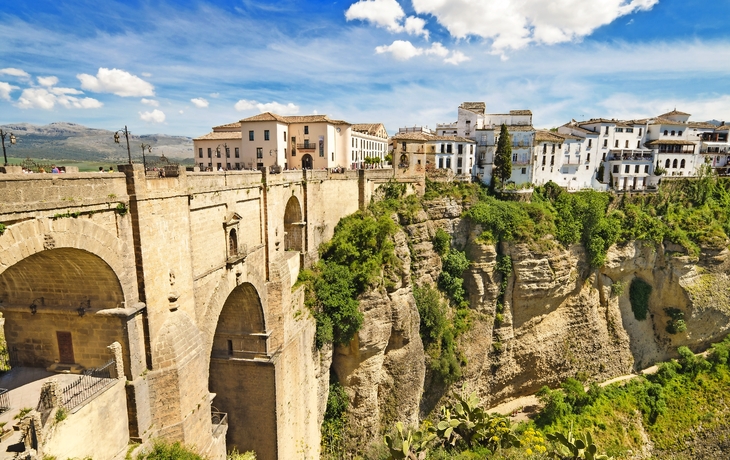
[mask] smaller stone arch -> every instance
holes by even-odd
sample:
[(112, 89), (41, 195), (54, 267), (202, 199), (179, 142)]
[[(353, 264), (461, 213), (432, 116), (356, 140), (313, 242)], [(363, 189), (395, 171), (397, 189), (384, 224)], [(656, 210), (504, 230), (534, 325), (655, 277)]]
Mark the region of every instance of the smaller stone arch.
[(245, 357), (266, 356), (267, 350), (266, 329), (263, 308), (260, 298), (256, 289), (251, 283), (243, 283), (234, 289), (227, 298), (219, 315), (212, 346), (212, 357), (239, 356)]
[(309, 154), (305, 154), (302, 158), (302, 169), (312, 169), (313, 167), (313, 160), (311, 155)]
[(238, 255), (238, 244), (237, 233), (235, 228), (232, 228), (229, 233), (229, 242), (228, 240), (229, 246), (229, 257), (233, 257), (237, 255)]
[(292, 196), (288, 201), (285, 209), (284, 222), (284, 232), (285, 230), (284, 247), (285, 251), (294, 251), (301, 252), (303, 249), (303, 233), (304, 225), (300, 203), (296, 196)]

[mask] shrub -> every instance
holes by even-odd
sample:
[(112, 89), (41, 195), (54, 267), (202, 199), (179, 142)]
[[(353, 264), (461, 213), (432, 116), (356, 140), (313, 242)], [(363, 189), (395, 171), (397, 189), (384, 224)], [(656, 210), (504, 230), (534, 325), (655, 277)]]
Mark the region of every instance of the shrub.
[(323, 458), (337, 458), (336, 456), (344, 450), (343, 439), (345, 428), (345, 416), (349, 401), (347, 394), (343, 386), (338, 382), (334, 381), (330, 383), (326, 409), (321, 429), (321, 438)]
[(536, 395), (543, 406), (536, 420), (537, 423), (540, 427), (554, 423), (559, 419), (567, 415), (572, 412), (572, 407), (565, 400), (565, 396), (561, 390), (551, 390), (548, 386), (543, 386)]
[(447, 232), (440, 228), (436, 232), (432, 240), (434, 249), (438, 254), (442, 256), (448, 252), (450, 248), (451, 242), (451, 236)]
[(646, 319), (649, 306), (649, 299), (652, 289), (651, 285), (639, 278), (634, 278), (631, 283), (629, 290), (630, 303), (635, 317), (638, 320), (644, 320)]
[(171, 444), (161, 441), (155, 441), (153, 448), (149, 453), (142, 453), (137, 456), (137, 460), (204, 460), (202, 457), (178, 442)]
[(687, 328), (686, 324), (684, 320), (684, 312), (676, 308), (665, 308), (664, 311), (670, 318), (667, 322), (666, 331), (671, 334), (675, 334), (685, 332)]

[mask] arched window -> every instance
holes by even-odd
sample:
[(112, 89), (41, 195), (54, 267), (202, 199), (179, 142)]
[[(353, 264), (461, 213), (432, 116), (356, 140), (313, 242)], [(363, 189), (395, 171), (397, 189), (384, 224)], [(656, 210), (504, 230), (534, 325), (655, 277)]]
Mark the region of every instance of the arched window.
[(680, 169), (686, 168), (685, 167), (685, 159), (682, 159), (680, 165)]
[(664, 133), (665, 136), (668, 135), (668, 130), (665, 130)]
[(671, 159), (667, 159), (665, 163), (665, 168), (669, 168), (671, 163), (670, 160)]
[(671, 132), (671, 136), (674, 136), (675, 135), (675, 131), (673, 129)]
[(233, 256), (238, 254), (237, 241), (237, 234), (235, 229), (231, 229), (229, 233), (229, 256)]
[(675, 159), (674, 158), (672, 166), (673, 168), (677, 168), (677, 165), (678, 161), (679, 160)]
[(678, 131), (678, 136), (682, 136), (683, 131)]

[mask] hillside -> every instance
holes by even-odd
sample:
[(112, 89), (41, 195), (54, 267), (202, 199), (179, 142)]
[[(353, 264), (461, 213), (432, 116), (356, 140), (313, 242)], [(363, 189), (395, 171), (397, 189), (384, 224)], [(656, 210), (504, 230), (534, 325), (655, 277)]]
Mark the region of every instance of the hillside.
[[(114, 131), (91, 128), (72, 123), (58, 122), (43, 126), (24, 123), (1, 125), (0, 129), (14, 133), (17, 138), (17, 144), (9, 147), (6, 139), (7, 156), (18, 158), (30, 157), (36, 159), (96, 161), (110, 161), (123, 160), (127, 158), (126, 144), (122, 138), (122, 145), (115, 144), (113, 140)], [(191, 138), (180, 136), (171, 136), (163, 134), (130, 135), (130, 147), (133, 159), (141, 156), (141, 144), (151, 144), (153, 156), (165, 155), (170, 158), (181, 159), (192, 158), (193, 143)]]

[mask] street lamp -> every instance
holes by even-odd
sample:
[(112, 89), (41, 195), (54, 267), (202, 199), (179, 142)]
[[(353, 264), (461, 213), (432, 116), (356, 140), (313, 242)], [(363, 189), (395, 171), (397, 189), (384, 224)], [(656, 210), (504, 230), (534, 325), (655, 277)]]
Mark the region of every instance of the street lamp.
[(124, 129), (117, 130), (114, 134), (114, 142), (118, 144), (120, 144), (120, 133), (123, 133), (125, 135), (127, 148), (128, 152), (129, 164), (132, 164), (131, 153), (130, 147), (129, 144), (129, 132), (126, 125), (125, 125)]
[(278, 163), (278, 149), (270, 149), (270, 156), (274, 156), (275, 163), (272, 169), (272, 174), (276, 174), (280, 173), (280, 169)]
[(6, 152), (5, 141), (6, 135), (7, 137), (8, 135), (10, 144), (12, 145), (16, 144), (16, 138), (14, 134), (6, 132), (0, 129), (0, 137), (2, 140), (2, 144), (4, 159), (4, 165), (7, 166), (8, 164)]
[(146, 171), (146, 162), (145, 151), (146, 149), (148, 153), (151, 153), (151, 148), (152, 148), (150, 144), (146, 144), (142, 143), (141, 146), (142, 153), (143, 159), (143, 163), (145, 171)]

